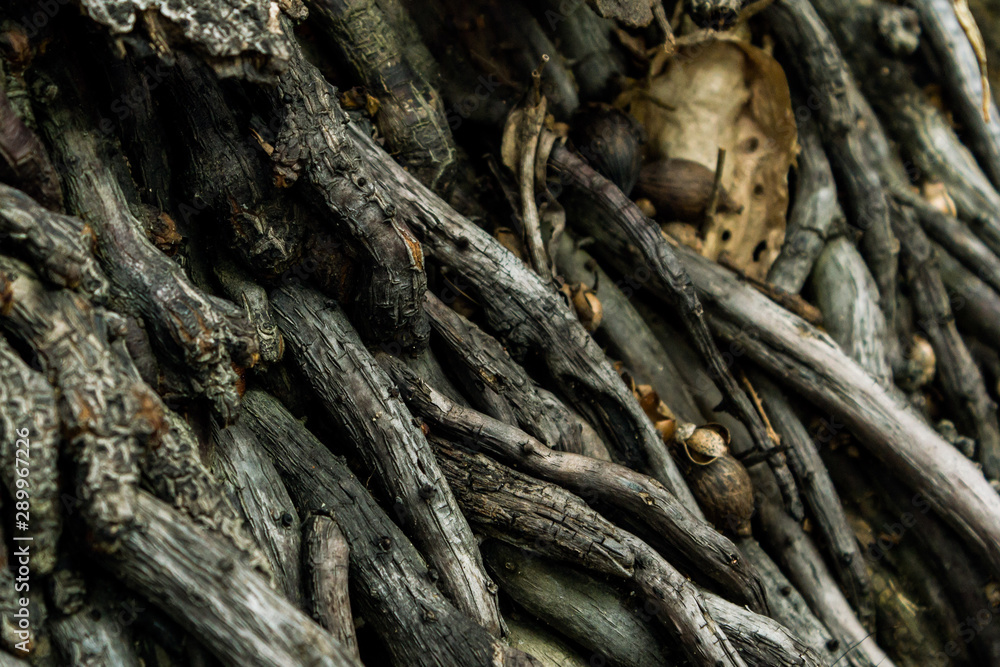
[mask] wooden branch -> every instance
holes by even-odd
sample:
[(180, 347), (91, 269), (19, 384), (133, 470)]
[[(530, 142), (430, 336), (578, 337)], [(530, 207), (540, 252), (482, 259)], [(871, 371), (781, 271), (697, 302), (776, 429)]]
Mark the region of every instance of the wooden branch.
[(56, 652), (60, 654), (60, 664), (69, 667), (89, 667), (93, 665), (112, 665), (116, 667), (141, 667), (143, 663), (136, 649), (131, 625), (135, 620), (136, 611), (127, 605), (128, 601), (114, 595), (121, 592), (121, 586), (98, 580), (99, 585), (90, 587), (85, 605), (78, 611), (68, 616), (53, 618), (48, 625)]
[(270, 587), (264, 579), (241, 562), (240, 554), (218, 538), (199, 530), (184, 517), (144, 492), (139, 492), (133, 497), (130, 511), (135, 520), (122, 530), (115, 551), (95, 559), (135, 591), (145, 596), (203, 642), (205, 646), (226, 663), (253, 666), (360, 665), (348, 650)]
[(687, 333), (710, 370), (724, 397), (724, 411), (731, 412), (745, 425), (756, 448), (768, 455), (768, 461), (778, 476), (786, 503), (794, 516), (802, 516), (803, 508), (793, 479), (787, 468), (783, 455), (769, 436), (759, 415), (742, 389), (737, 385), (731, 369), (716, 346), (704, 321), (702, 305), (675, 252), (655, 223), (644, 216), (635, 204), (626, 198), (620, 190), (584, 163), (581, 158), (562, 146), (556, 146), (550, 155), (549, 166), (560, 175), (561, 181), (571, 187), (576, 196), (566, 199), (567, 211), (582, 232), (599, 240), (603, 257), (625, 275), (635, 271), (636, 262), (641, 264), (649, 274), (649, 282), (657, 291), (657, 295), (675, 309)]
[(356, 252), (363, 274), (361, 281), (363, 296), (359, 298), (357, 321), (363, 336), (377, 342), (395, 341), (407, 348), (418, 349), (426, 344), (429, 328), (421, 305), (426, 286), (423, 249), (409, 229), (404, 216), (397, 215), (400, 205), (395, 191), (376, 178), (377, 166), (360, 154), (350, 136), (348, 119), (337, 100), (336, 91), (306, 58), (294, 41), (291, 23), (283, 17), (282, 24), (291, 58), (288, 69), (279, 78), (279, 84), (271, 93), (273, 112), (282, 121), (271, 156), (277, 177), (289, 186), (302, 176), (305, 187), (318, 206), (332, 214), (332, 229)]
[(497, 665), (538, 665), (535, 661), (503, 645), (445, 599), (433, 583), (435, 578), (411, 543), (376, 503), (353, 473), (274, 399), (263, 392), (251, 391), (244, 396), (244, 413), (248, 425), (257, 435), (282, 475), (302, 514), (332, 512), (349, 545), (352, 581), (352, 603), (357, 600), (359, 613), (374, 629), (397, 665), (425, 666), (454, 664), (487, 667)]
[(4, 182), (14, 184), (51, 211), (58, 212), (63, 208), (62, 190), (55, 170), (42, 143), (34, 132), (28, 128), (15, 109), (7, 93), (5, 83), (0, 83), (0, 177)]
[[(788, 214), (785, 235), (779, 254), (768, 271), (767, 280), (776, 286), (792, 294), (799, 293), (813, 269), (814, 264), (825, 246), (828, 236), (844, 224), (844, 215), (837, 200), (836, 185), (830, 165), (823, 148), (817, 124), (808, 120), (798, 125), (798, 142), (801, 150), (797, 157), (796, 183), (793, 204)], [(793, 104), (802, 100), (798, 97), (793, 97)]]
[(479, 529), (491, 536), (586, 568), (605, 575), (629, 580), (638, 593), (651, 604), (652, 613), (678, 641), (685, 655), (697, 664), (744, 665), (726, 635), (705, 609), (705, 603), (692, 584), (650, 547), (634, 536), (619, 529), (592, 510), (579, 498), (559, 487), (545, 484), (504, 466), (481, 454), (473, 454), (449, 447), (446, 442), (434, 441), (439, 461), (464, 510)]
[(870, 631), (875, 628), (875, 607), (871, 582), (864, 558), (843, 509), (837, 491), (819, 454), (817, 446), (781, 391), (769, 378), (759, 372), (752, 374), (754, 386), (759, 391), (772, 424), (781, 437), (792, 469), (797, 478), (805, 500), (821, 534), (821, 540), (829, 551), (834, 572), (863, 625)]
[(704, 522), (687, 511), (671, 493), (655, 480), (620, 465), (570, 453), (554, 451), (524, 432), (468, 408), (457, 406), (411, 373), (398, 361), (386, 355), (380, 355), (379, 360), (394, 379), (411, 409), (435, 428), (460, 442), (467, 442), (546, 480), (578, 492), (590, 501), (613, 507), (631, 516), (654, 536), (656, 546), (717, 583), (730, 595), (755, 609), (762, 610), (767, 607), (756, 574), (741, 557), (734, 545)]
[(315, 620), (332, 634), (356, 659), (360, 659), (348, 588), (349, 578), (349, 560), (350, 548), (346, 539), (333, 519), (323, 514), (312, 514), (307, 518), (303, 527), (302, 569), (304, 573), (306, 604)]
[(257, 342), (245, 317), (233, 304), (205, 294), (191, 283), (180, 268), (150, 242), (137, 219), (130, 212), (129, 203), (115, 175), (128, 173), (120, 157), (108, 155), (102, 134), (91, 123), (79, 80), (70, 78), (71, 74), (61, 70), (57, 76), (61, 98), (46, 108), (48, 115), (43, 125), (47, 137), (57, 156), (69, 206), (96, 232), (99, 260), (112, 285), (112, 295), (133, 313), (140, 314), (163, 353), (193, 370), (197, 391), (211, 401), (216, 411), (227, 420), (233, 418), (239, 398), (235, 389), (236, 377), (232, 367), (234, 362), (245, 366), (253, 363), (257, 356)]
[(903, 208), (892, 220), (901, 243), (903, 260), (917, 318), (917, 325), (933, 346), (936, 358), (936, 374), (959, 429), (978, 440), (977, 458), (987, 479), (1000, 479), (1000, 426), (997, 419), (996, 405), (988, 395), (981, 375), (956, 328), (948, 292), (934, 263), (931, 245), (909, 209)]
[(496, 395), (495, 413), (488, 410), (484, 404), (476, 406), (491, 416), (526, 431), (552, 448), (564, 451), (581, 453), (583, 448), (580, 431), (568, 410), (557, 411), (543, 401), (533, 381), (524, 370), (511, 359), (501, 344), (474, 324), (447, 306), (430, 291), (424, 303), (433, 328), (467, 372), (462, 376), (472, 381), (464, 383), (465, 395), (472, 395), (470, 384), (474, 382), (481, 383)]
[(722, 337), (739, 345), (737, 349), (822, 409), (827, 410), (854, 433), (869, 450), (888, 465), (909, 487), (922, 492), (938, 513), (989, 563), (991, 571), (1000, 573), (1000, 498), (977, 468), (911, 410), (880, 387), (827, 336), (736, 281), (724, 269), (686, 251), (680, 256), (709, 309), (712, 328)]
[(357, 148), (376, 167), (382, 184), (404, 195), (401, 214), (421, 233), (429, 254), (439, 262), (455, 270), (470, 289), (474, 288), (484, 307), (486, 320), (515, 358), (529, 349), (538, 351), (557, 388), (588, 421), (595, 426), (616, 457), (634, 468), (647, 470), (694, 512), (700, 511), (657, 432), (604, 355), (565, 302), (563, 295), (548, 285), (485, 232), (441, 201), (392, 161), (354, 125), (347, 127)]
[(95, 240), (94, 230), (78, 219), (47, 210), (24, 193), (8, 186), (0, 184), (0, 232), (29, 258), (45, 278), (53, 284), (65, 287), (78, 288), (85, 293), (94, 296), (104, 296), (107, 291), (107, 280), (102, 273), (93, 255)]
[[(895, 330), (895, 300), (898, 246), (891, 229), (888, 204), (878, 166), (865, 140), (864, 128), (856, 122), (860, 112), (857, 100), (856, 84), (836, 43), (809, 0), (776, 0), (763, 14), (773, 29), (778, 43), (788, 58), (778, 60), (797, 74), (802, 89), (811, 91), (806, 109), (814, 115), (832, 168), (844, 198), (844, 207), (849, 221), (863, 232), (860, 248), (879, 289), (880, 303), (890, 332)], [(895, 359), (898, 351), (889, 349), (890, 359)]]
[(339, 431), (350, 441), (369, 468), (377, 472), (379, 479), (398, 515), (430, 563), (441, 575), (441, 586), (458, 607), (494, 634), (500, 631), (501, 623), (495, 597), (491, 592), (474, 539), (448, 487), (444, 484), (429, 446), (389, 378), (372, 357), (340, 309), (313, 290), (283, 287), (271, 295), (277, 318), (297, 362)]
[(843, 350), (885, 388), (892, 387), (893, 375), (887, 352), (887, 337), (896, 335), (896, 331), (890, 331), (878, 303), (878, 289), (862, 258), (851, 242), (842, 236), (829, 241), (818, 257), (812, 273), (812, 283), (818, 305), (823, 314), (824, 328)]
[(302, 578), (300, 568), (302, 558), (300, 518), (278, 473), (254, 436), (245, 425), (238, 423), (222, 429), (216, 421), (212, 423), (212, 468), (230, 497), (232, 505), (238, 508), (252, 537), (270, 565), (277, 586), (296, 607), (302, 608)]

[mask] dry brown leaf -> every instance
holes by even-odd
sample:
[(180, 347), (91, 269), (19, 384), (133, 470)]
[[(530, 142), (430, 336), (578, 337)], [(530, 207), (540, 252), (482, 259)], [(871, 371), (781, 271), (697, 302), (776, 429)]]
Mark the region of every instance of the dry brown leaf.
[(722, 183), (741, 211), (719, 212), (702, 230), (703, 243), (702, 254), (714, 260), (725, 250), (734, 264), (753, 278), (764, 278), (783, 241), (788, 198), (787, 174), (796, 151), (796, 131), (787, 82), (783, 70), (771, 56), (746, 42), (721, 40), (683, 47), (647, 85), (625, 92), (619, 100), (644, 126), (648, 134), (647, 159), (684, 158), (714, 169), (719, 147), (728, 151)]

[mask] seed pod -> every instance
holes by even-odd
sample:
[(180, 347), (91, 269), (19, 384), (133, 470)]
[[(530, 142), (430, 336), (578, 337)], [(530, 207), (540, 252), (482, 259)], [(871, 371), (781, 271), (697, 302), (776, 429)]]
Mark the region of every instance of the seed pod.
[(929, 342), (921, 336), (914, 334), (907, 352), (902, 377), (897, 378), (897, 382), (905, 391), (913, 392), (930, 383), (935, 374), (936, 366), (936, 356), (933, 348)]
[(519, 235), (513, 230), (507, 227), (497, 227), (494, 232), (494, 237), (499, 243), (510, 251), (516, 256), (524, 262), (525, 254), (523, 243)]
[(682, 441), (682, 446), (689, 461), (695, 465), (704, 466), (729, 453), (728, 445), (730, 441), (730, 435), (728, 429), (720, 424), (710, 423), (699, 427), (688, 437)]
[(599, 327), (603, 317), (603, 308), (596, 294), (588, 287), (582, 283), (571, 285), (565, 284), (560, 288), (570, 301), (574, 308), (578, 317), (587, 331), (592, 333)]
[[(704, 216), (712, 195), (715, 176), (715, 172), (700, 163), (689, 160), (676, 158), (670, 158), (649, 163), (641, 168), (637, 185), (637, 193), (649, 199), (655, 207), (661, 220), (700, 223)], [(717, 209), (722, 212), (737, 211), (739, 207), (721, 184), (720, 188)]]
[(742, 536), (749, 536), (751, 532), (750, 520), (754, 510), (754, 500), (752, 483), (748, 473), (742, 464), (731, 455), (727, 454), (716, 459), (707, 465), (686, 465), (684, 471), (690, 489), (710, 522), (720, 531), (730, 531)]
[(639, 123), (628, 113), (605, 104), (592, 103), (581, 108), (574, 118), (570, 137), (578, 151), (600, 173), (616, 184), (627, 196), (636, 184), (641, 164), (641, 145), (644, 140), (644, 133)]

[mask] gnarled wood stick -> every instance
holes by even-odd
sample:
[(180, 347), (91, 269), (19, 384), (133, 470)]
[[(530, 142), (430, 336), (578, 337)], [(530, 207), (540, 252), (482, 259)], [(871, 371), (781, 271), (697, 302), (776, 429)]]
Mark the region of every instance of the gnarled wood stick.
[(350, 548), (351, 577), (357, 579), (352, 602), (357, 600), (361, 613), (377, 632), (397, 665), (432, 666), (457, 664), (481, 667), (539, 665), (536, 661), (518, 651), (507, 648), (445, 599), (433, 583), (434, 577), (413, 545), (375, 502), (360, 480), (275, 399), (259, 391), (249, 391), (244, 398), (244, 414), (247, 422), (271, 457), (303, 514), (332, 510)]
[(383, 354), (378, 357), (398, 385), (404, 399), (414, 412), (450, 437), (470, 443), (549, 481), (577, 491), (590, 501), (613, 507), (626, 513), (656, 536), (655, 544), (672, 558), (679, 558), (695, 570), (709, 577), (736, 599), (758, 610), (766, 610), (766, 603), (756, 573), (745, 561), (731, 542), (684, 508), (672, 494), (655, 480), (620, 465), (566, 452), (553, 451), (523, 431), (470, 409), (456, 405), (411, 373), (397, 360)]
[(724, 407), (718, 409), (733, 413), (746, 427), (757, 449), (768, 456), (767, 461), (778, 477), (787, 506), (795, 517), (803, 516), (803, 508), (792, 476), (777, 443), (772, 441), (759, 415), (744, 392), (737, 384), (731, 369), (716, 346), (704, 321), (702, 305), (675, 252), (655, 223), (644, 216), (635, 204), (626, 198), (617, 187), (590, 167), (577, 155), (562, 146), (555, 146), (550, 154), (549, 166), (558, 173), (562, 183), (572, 186), (574, 197), (564, 198), (570, 219), (575, 226), (601, 242), (604, 257), (626, 274), (634, 270), (635, 263), (640, 262), (650, 274), (650, 283), (656, 287), (657, 295), (677, 310), (686, 331), (712, 374), (724, 397)]
[(271, 294), (277, 318), (295, 358), (328, 413), (368, 465), (376, 473), (404, 525), (442, 579), (441, 586), (457, 606), (494, 634), (501, 630), (500, 615), (471, 532), (441, 474), (423, 434), (416, 425), (390, 379), (372, 357), (340, 309), (313, 290), (284, 287)]
[(312, 514), (306, 520), (302, 530), (302, 567), (305, 586), (305, 600), (313, 618), (324, 627), (359, 660), (357, 640), (348, 589), (349, 577), (349, 558), (350, 548), (342, 532), (331, 517), (321, 514)]
[(484, 305), (486, 320), (516, 358), (519, 353), (530, 349), (537, 350), (554, 381), (574, 407), (595, 426), (618, 459), (637, 469), (645, 469), (677, 496), (690, 511), (700, 512), (681, 475), (666, 449), (659, 434), (599, 348), (567, 305), (562, 294), (543, 283), (541, 279), (486, 233), (431, 193), (407, 172), (386, 157), (373, 141), (352, 124), (348, 129), (356, 146), (375, 168), (382, 183), (402, 195), (403, 215), (413, 227), (421, 232), (428, 252), (441, 263), (455, 270), (473, 287)]

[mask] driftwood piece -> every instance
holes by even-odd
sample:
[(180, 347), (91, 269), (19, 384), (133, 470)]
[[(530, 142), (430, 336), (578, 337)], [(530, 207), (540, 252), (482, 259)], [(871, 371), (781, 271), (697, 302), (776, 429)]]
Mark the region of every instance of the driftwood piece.
[(673, 248), (655, 223), (649, 219), (611, 183), (583, 162), (581, 158), (562, 146), (556, 146), (550, 155), (549, 167), (558, 173), (561, 182), (572, 187), (575, 196), (566, 200), (567, 211), (577, 228), (598, 240), (604, 257), (626, 275), (635, 270), (635, 263), (641, 263), (648, 273), (648, 282), (656, 287), (657, 295), (679, 312), (679, 318), (723, 394), (725, 411), (730, 412), (744, 424), (756, 448), (767, 455), (767, 461), (778, 477), (787, 506), (794, 516), (802, 517), (803, 509), (794, 481), (782, 454), (770, 437), (760, 416), (745, 393), (737, 384), (731, 368), (715, 344), (704, 320), (702, 305)]
[(960, 330), (977, 336), (983, 340), (995, 341), (1000, 346), (1000, 295), (941, 247), (935, 245), (933, 249), (936, 258), (941, 279), (946, 288), (952, 311)]
[(51, 211), (62, 210), (63, 200), (61, 187), (54, 168), (42, 143), (34, 132), (26, 126), (25, 122), (21, 119), (7, 94), (4, 83), (0, 80), (0, 177), (4, 182), (16, 185)]
[(134, 313), (141, 314), (162, 352), (193, 370), (193, 381), (199, 393), (209, 399), (218, 413), (228, 420), (234, 417), (238, 401), (232, 364), (251, 365), (257, 358), (257, 342), (244, 315), (230, 302), (205, 294), (191, 283), (178, 265), (157, 249), (146, 236), (139, 221), (130, 213), (129, 202), (115, 174), (127, 173), (121, 157), (107, 154), (108, 145), (100, 140), (105, 136), (89, 123), (87, 105), (80, 110), (73, 105), (83, 105), (79, 80), (75, 84), (64, 72), (58, 77), (60, 98), (45, 108), (49, 112), (43, 127), (58, 159), (69, 205), (96, 233), (99, 260), (112, 285), (112, 295)]
[(277, 21), (280, 5), (262, 0), (227, 0), (221, 3), (197, 0), (183, 0), (179, 2), (128, 0), (82, 0), (82, 9), (91, 18), (117, 36), (132, 32), (141, 23), (155, 45), (169, 53), (172, 46), (192, 47), (221, 76), (232, 76), (254, 80), (273, 80), (273, 75), (284, 68), (289, 57), (287, 44), (282, 40)]
[(889, 666), (894, 664), (858, 619), (848, 600), (843, 594), (824, 563), (822, 556), (798, 523), (785, 512), (781, 505), (775, 484), (768, 471), (758, 468), (751, 473), (758, 499), (759, 519), (764, 529), (763, 535), (776, 559), (784, 568), (813, 611), (837, 639), (847, 664), (866, 667)]
[(784, 575), (778, 566), (764, 550), (757, 541), (751, 538), (745, 538), (738, 541), (741, 550), (760, 572), (768, 597), (771, 617), (793, 632), (795, 636), (812, 648), (816, 655), (829, 664), (835, 665), (842, 655), (839, 642), (812, 612), (801, 594)]
[(650, 626), (652, 615), (640, 606), (626, 604), (627, 597), (611, 586), (599, 581), (581, 569), (551, 560), (492, 538), (482, 545), (484, 560), (503, 591), (525, 609), (589, 652), (591, 660), (622, 667), (668, 666), (680, 663), (677, 648), (668, 646)]
[(138, 605), (135, 600), (117, 596), (121, 587), (102, 580), (99, 585), (90, 587), (86, 604), (77, 612), (61, 618), (50, 618), (51, 639), (61, 657), (61, 664), (67, 667), (139, 667), (143, 664), (136, 650), (131, 626), (136, 619)]
[(276, 400), (262, 392), (250, 391), (244, 397), (245, 418), (273, 459), (298, 505), (300, 513), (332, 512), (349, 545), (352, 581), (352, 602), (357, 601), (359, 614), (374, 627), (396, 664), (401, 665), (523, 665), (538, 664), (519, 652), (507, 648), (445, 599), (433, 584), (433, 576), (414, 547), (401, 531), (378, 506), (359, 480)]
[(305, 587), (305, 600), (313, 618), (333, 635), (355, 658), (360, 659), (348, 588), (349, 578), (349, 560), (350, 548), (346, 539), (333, 519), (323, 514), (312, 514), (307, 518), (303, 527), (302, 546), (302, 565)]
[[(242, 563), (239, 553), (219, 538), (199, 530), (184, 517), (144, 492), (138, 492), (132, 499), (131, 513), (135, 520), (121, 531), (115, 552), (101, 555), (97, 560), (135, 591), (145, 596), (198, 638), (218, 657), (226, 663), (260, 667), (278, 665), (359, 665), (347, 649), (269, 586), (263, 578)], [(192, 605), (196, 605), (198, 613), (192, 613)]]
[[(863, 128), (856, 121), (859, 114), (858, 105), (852, 94), (856, 85), (839, 48), (809, 0), (777, 0), (764, 13), (786, 58), (778, 57), (780, 62), (796, 73), (802, 89), (811, 91), (804, 112), (814, 115), (832, 168), (844, 198), (844, 206), (849, 222), (864, 232), (859, 246), (879, 289), (880, 304), (891, 332), (895, 329), (895, 300), (898, 246), (891, 227), (889, 206), (877, 164), (866, 143)], [(898, 353), (890, 349), (890, 355), (893, 360)]]
[(604, 344), (608, 346), (612, 355), (623, 362), (638, 382), (650, 384), (677, 417), (692, 423), (700, 423), (705, 419), (683, 382), (679, 381), (679, 373), (672, 359), (630, 299), (636, 287), (627, 280), (613, 281), (596, 262), (568, 233), (564, 233), (557, 243), (555, 255), (556, 264), (561, 274), (569, 282), (591, 284), (600, 300), (604, 315), (595, 335)]
[[(493, 391), (502, 405), (496, 406), (497, 414), (484, 409), (491, 416), (521, 428), (554, 449), (573, 452), (582, 451), (581, 433), (565, 407), (561, 414), (545, 403), (528, 374), (511, 359), (501, 344), (467, 319), (447, 306), (432, 293), (428, 291), (425, 304), (432, 326), (451, 353), (466, 368), (466, 375)], [(510, 414), (506, 420), (500, 414), (506, 409)]]
[(212, 435), (212, 468), (245, 520), (249, 532), (268, 561), (276, 583), (287, 599), (302, 609), (301, 544), (300, 519), (278, 473), (254, 436), (245, 425), (238, 423), (224, 428), (213, 422)]
[(78, 219), (47, 210), (24, 193), (8, 186), (0, 184), (0, 231), (4, 236), (4, 241), (18, 247), (34, 264), (37, 269), (48, 281), (61, 286), (75, 288), (93, 296), (104, 296), (107, 291), (107, 280), (100, 270), (92, 253), (95, 242), (93, 229)]
[(704, 602), (694, 586), (650, 547), (634, 536), (619, 529), (592, 510), (578, 497), (559, 487), (545, 484), (502, 465), (485, 456), (452, 448), (445, 442), (435, 441), (439, 461), (464, 510), (477, 527), (491, 536), (587, 568), (603, 575), (629, 580), (644, 601), (651, 603), (651, 613), (672, 635), (688, 658), (698, 664), (744, 665), (727, 637), (705, 609)]
[(271, 296), (279, 323), (299, 365), (337, 427), (377, 476), (408, 532), (441, 577), (441, 587), (461, 609), (494, 634), (502, 628), (499, 613), (472, 534), (440, 472), (424, 436), (399, 397), (393, 383), (370, 354), (339, 307), (312, 290), (283, 287)]
[(0, 336), (0, 456), (6, 467), (0, 475), (10, 497), (16, 501), (28, 500), (30, 509), (31, 569), (41, 575), (51, 572), (57, 560), (57, 546), (62, 528), (61, 508), (59, 503), (58, 460), (61, 437), (56, 395), (44, 376), (28, 366), (4, 338)]
[(588, 667), (590, 663), (582, 650), (570, 645), (552, 630), (536, 619), (526, 618), (524, 614), (514, 612), (506, 617), (509, 633), (507, 638), (509, 645), (536, 657), (542, 664), (557, 667)]
[(940, 80), (947, 92), (951, 106), (963, 125), (963, 140), (968, 143), (977, 160), (991, 180), (995, 188), (1000, 188), (1000, 112), (990, 96), (985, 101), (978, 60), (971, 44), (956, 15), (954, 3), (948, 0), (919, 0), (911, 5), (919, 15), (922, 33), (929, 41), (933, 49), (932, 58), (943, 71)]
[(544, 388), (538, 387), (537, 392), (542, 400), (546, 411), (561, 419), (564, 415), (573, 422), (572, 428), (578, 428), (580, 449), (577, 453), (603, 461), (613, 461), (609, 449), (595, 429), (578, 413), (571, 408), (558, 396)]
[(822, 312), (825, 329), (841, 348), (885, 388), (892, 386), (893, 375), (886, 349), (888, 336), (895, 336), (895, 331), (890, 331), (878, 303), (878, 289), (862, 258), (851, 242), (843, 236), (829, 241), (817, 259), (812, 274), (812, 282), (818, 306)]
[(800, 148), (797, 160), (796, 180), (794, 202), (788, 214), (784, 239), (778, 256), (768, 270), (767, 280), (787, 292), (796, 294), (801, 291), (826, 243), (828, 237), (838, 226), (842, 226), (844, 215), (837, 200), (836, 185), (830, 165), (823, 148), (817, 124), (809, 120), (798, 124), (798, 141)]
[(932, 506), (984, 558), (993, 572), (1000, 572), (1000, 498), (979, 470), (908, 407), (898, 402), (840, 350), (830, 338), (733, 279), (725, 270), (687, 251), (681, 257), (700, 294), (709, 306), (711, 322), (716, 333), (739, 346), (738, 350), (823, 410), (828, 410), (840, 424), (850, 429), (871, 452), (889, 465), (904, 483), (925, 495)]
[(956, 327), (947, 289), (933, 261), (933, 250), (928, 239), (916, 222), (912, 211), (902, 207), (900, 216), (894, 216), (894, 225), (901, 242), (903, 260), (917, 318), (917, 325), (933, 346), (936, 358), (936, 375), (940, 382), (944, 395), (959, 428), (977, 440), (977, 457), (987, 478), (1000, 480), (1000, 426), (997, 419), (996, 405), (988, 395), (982, 377)]
[(829, 551), (835, 574), (864, 626), (870, 630), (874, 628), (875, 610), (871, 583), (864, 559), (848, 521), (834, 485), (812, 438), (779, 388), (761, 373), (753, 373), (753, 384), (759, 393), (771, 423), (779, 435), (786, 450), (790, 466), (799, 481), (804, 498), (822, 536), (822, 540)]
[(277, 178), (290, 186), (300, 178), (319, 208), (332, 213), (332, 230), (354, 251), (361, 266), (362, 295), (358, 299), (359, 312), (355, 318), (363, 335), (377, 342), (395, 342), (407, 348), (417, 349), (426, 345), (429, 329), (422, 307), (422, 301), (426, 286), (423, 249), (407, 226), (405, 216), (399, 216), (396, 191), (376, 178), (376, 165), (359, 153), (348, 131), (349, 122), (336, 97), (336, 91), (294, 43), (290, 22), (283, 18), (282, 23), (291, 54), (290, 63), (271, 95), (274, 115), (280, 118), (280, 127), (271, 156)]
[(284, 354), (284, 342), (278, 329), (265, 289), (258, 284), (242, 269), (233, 262), (223, 259), (214, 265), (214, 273), (227, 297), (237, 304), (242, 306), (249, 321), (254, 328), (258, 342), (261, 360), (268, 363), (278, 362)]
[(381, 7), (369, 0), (310, 0), (309, 5), (313, 17), (335, 44), (365, 86), (366, 92), (379, 102), (379, 110), (375, 117), (376, 124), (397, 161), (406, 167), (424, 184), (450, 201), (448, 194), (455, 182), (459, 155), (438, 94), (430, 81), (410, 63), (402, 38), (390, 24)]
[(389, 371), (412, 410), (449, 437), (497, 456), (532, 474), (580, 493), (586, 500), (613, 507), (631, 516), (655, 537), (655, 545), (672, 558), (678, 558), (716, 582), (732, 597), (759, 610), (767, 609), (756, 573), (748, 565), (731, 542), (685, 509), (673, 495), (654, 479), (620, 465), (570, 453), (554, 451), (523, 431), (470, 409), (457, 406), (411, 373), (399, 361), (382, 354), (379, 359)]
[(350, 128), (354, 144), (376, 168), (383, 185), (404, 194), (402, 214), (422, 235), (428, 254), (461, 275), (462, 289), (475, 290), (483, 304), (486, 320), (515, 358), (525, 350), (536, 350), (558, 389), (589, 422), (594, 425), (617, 459), (635, 468), (647, 470), (694, 512), (700, 511), (655, 428), (594, 341), (565, 302), (563, 295), (550, 287), (484, 231), (446, 205), (385, 155), (371, 140), (352, 124)]

